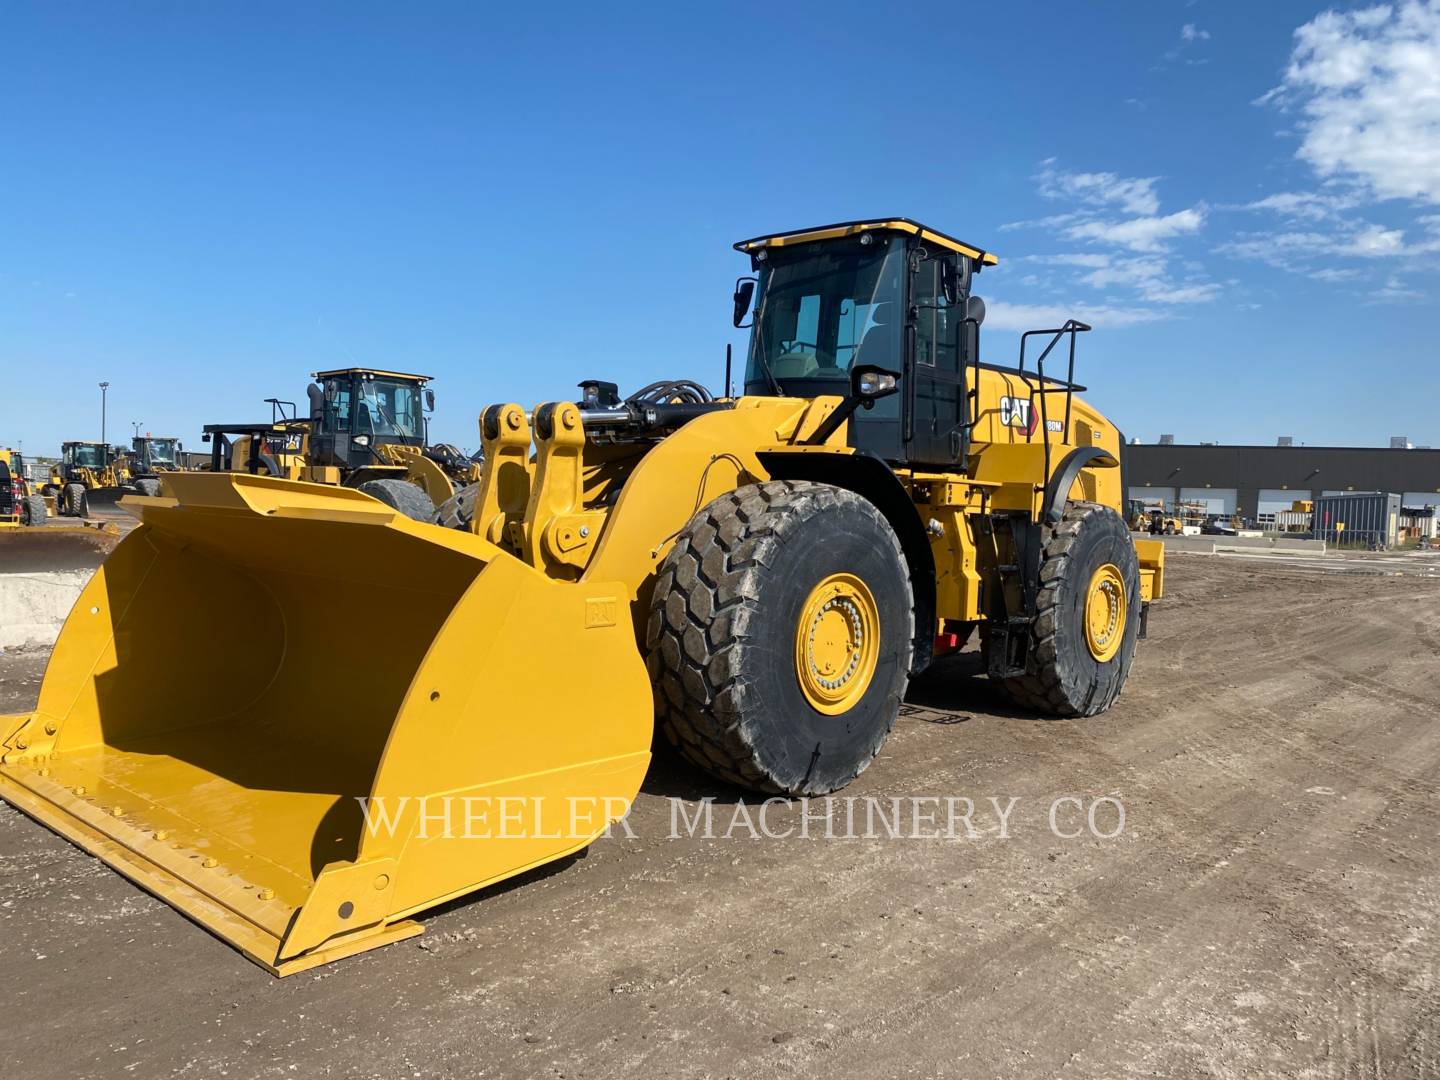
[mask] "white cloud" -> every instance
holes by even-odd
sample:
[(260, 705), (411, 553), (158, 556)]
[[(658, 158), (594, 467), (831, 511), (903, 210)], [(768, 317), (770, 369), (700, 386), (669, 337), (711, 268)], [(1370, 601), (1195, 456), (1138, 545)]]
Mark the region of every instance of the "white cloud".
[(1208, 280), (1203, 264), (1179, 262), (1182, 274), (1174, 278), (1168, 241), (1192, 235), (1203, 226), (1208, 210), (1203, 204), (1170, 214), (1161, 214), (1157, 177), (1126, 177), (1114, 172), (1068, 172), (1058, 168), (1054, 158), (1043, 161), (1035, 178), (1040, 194), (1049, 199), (1069, 201), (1073, 208), (1038, 221), (1010, 223), (1009, 229), (1043, 226), (1052, 232), (1102, 250), (1020, 256), (1027, 265), (1044, 268), (1025, 275), (1023, 283), (1038, 292), (1089, 290), (1091, 298), (1066, 309), (1052, 304), (1005, 304), (991, 322), (1001, 329), (1026, 328), (1072, 315), (1097, 326), (1124, 327), (1173, 317), (1174, 306), (1212, 301), (1223, 292), (1224, 285)]
[(1081, 212), (1069, 212), (1036, 219), (1032, 219), (1006, 223), (1000, 226), (1000, 231), (1010, 231), (1029, 228), (1055, 228), (1085, 219), (1088, 215)]
[(1206, 41), (1210, 39), (1211, 35), (1209, 32), (1198, 28), (1194, 23), (1187, 23), (1181, 27), (1181, 40), (1187, 42)]
[(1195, 207), (1164, 216), (1146, 216), (1118, 222), (1099, 220), (1088, 221), (1068, 228), (1065, 234), (1068, 238), (1098, 241), (1115, 244), (1139, 252), (1158, 252), (1164, 249), (1163, 240), (1197, 232), (1204, 223), (1205, 213), (1203, 208)]
[(1042, 170), (1036, 177), (1039, 193), (1049, 199), (1065, 199), (1091, 206), (1117, 206), (1126, 213), (1141, 215), (1153, 215), (1159, 210), (1159, 200), (1153, 188), (1159, 177), (1127, 178), (1111, 172), (1068, 173), (1054, 169), (1054, 158), (1042, 162)]
[(1384, 5), (1345, 13), (1326, 11), (1295, 31), (1296, 44), (1281, 83), (1256, 102), (1298, 109), (1299, 156), (1322, 177), (1354, 182), (1380, 199), (1409, 198), (1440, 204), (1440, 1), (1409, 0), (1397, 6)]
[(1334, 237), (1321, 233), (1292, 231), (1271, 233), (1240, 233), (1232, 240), (1220, 245), (1217, 250), (1221, 253), (1252, 261), (1258, 261), (1284, 269), (1300, 269), (1303, 260), (1331, 255), (1336, 250)]
[(1407, 286), (1398, 276), (1391, 275), (1383, 287), (1370, 293), (1367, 299), (1368, 304), (1409, 304), (1421, 302), (1427, 298), (1427, 294)]
[(1039, 328), (1060, 327), (1067, 318), (1076, 318), (1098, 329), (1105, 328), (1112, 329), (1159, 321), (1168, 317), (1167, 313), (1157, 309), (1098, 305), (1018, 304), (996, 300), (987, 302), (986, 329), (1022, 331)]
[(1075, 253), (1029, 256), (1025, 261), (1055, 266), (1076, 267), (1090, 271), (1079, 276), (1079, 282), (1098, 290), (1126, 289), (1147, 302), (1167, 304), (1204, 302), (1216, 298), (1221, 291), (1221, 285), (1199, 278), (1184, 282), (1175, 282), (1170, 279), (1168, 260), (1162, 256), (1123, 257), (1100, 253)]
[(1342, 211), (1356, 207), (1360, 201), (1354, 194), (1338, 194), (1319, 192), (1280, 192), (1246, 204), (1226, 208), (1247, 211), (1271, 211), (1291, 218), (1315, 221), (1334, 218)]
[(1351, 249), (1355, 254), (1367, 257), (1387, 257), (1406, 253), (1403, 230), (1395, 229), (1387, 229), (1377, 226), (1369, 226), (1352, 236), (1350, 243)]
[(1388, 228), (1363, 222), (1343, 223), (1331, 232), (1295, 231), (1242, 233), (1218, 248), (1221, 253), (1301, 273), (1322, 281), (1338, 282), (1364, 276), (1366, 271), (1349, 271), (1334, 266), (1335, 260), (1343, 258), (1390, 259), (1399, 260), (1440, 253), (1440, 233), (1433, 231), (1414, 242), (1407, 240), (1405, 230)]
[(1094, 269), (1108, 267), (1111, 263), (1111, 255), (1099, 253), (1078, 253), (1074, 254), (1037, 255), (1021, 257), (1026, 261), (1041, 263), (1052, 265), (1088, 267)]
[(1316, 280), (1332, 284), (1345, 283), (1361, 279), (1366, 276), (1359, 269), (1349, 268), (1338, 268), (1326, 267), (1310, 272), (1308, 276)]

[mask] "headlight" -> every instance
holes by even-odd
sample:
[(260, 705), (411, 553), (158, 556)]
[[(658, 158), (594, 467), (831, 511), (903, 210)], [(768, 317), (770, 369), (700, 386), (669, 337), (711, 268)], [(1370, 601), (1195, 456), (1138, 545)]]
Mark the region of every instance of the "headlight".
[(370, 440), (368, 435), (361, 435), (359, 436), (355, 436), (352, 440), (353, 444), (362, 447), (368, 447)]

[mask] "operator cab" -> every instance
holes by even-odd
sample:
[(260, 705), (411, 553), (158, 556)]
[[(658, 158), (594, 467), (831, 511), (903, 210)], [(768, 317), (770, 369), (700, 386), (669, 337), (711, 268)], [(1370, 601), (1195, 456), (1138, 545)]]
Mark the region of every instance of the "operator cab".
[[(968, 446), (965, 364), (975, 362), (984, 304), (969, 295), (973, 275), (998, 260), (990, 253), (907, 219), (873, 219), (760, 237), (736, 243), (735, 248), (751, 257), (755, 278), (742, 278), (735, 289), (736, 326), (752, 326), (744, 393), (806, 397), (850, 394), (852, 369), (877, 368), (898, 378), (900, 393), (874, 399), (850, 420), (850, 445), (890, 461), (948, 466), (964, 462)], [(757, 292), (751, 323), (743, 320)]]
[(174, 437), (156, 437), (147, 435), (132, 438), (132, 452), (140, 472), (149, 473), (160, 471), (174, 471), (177, 467), (179, 451), (183, 450), (183, 445)]
[(310, 403), (310, 454), (314, 465), (335, 465), (353, 469), (384, 462), (376, 448), (390, 443), (424, 448), (426, 441), (426, 413), (434, 408), (434, 394), (425, 387), (431, 376), (358, 368), (313, 373), (316, 382), (308, 388)]
[(62, 461), (65, 466), (75, 468), (104, 469), (111, 461), (110, 448), (106, 444), (89, 442), (67, 442), (62, 445)]

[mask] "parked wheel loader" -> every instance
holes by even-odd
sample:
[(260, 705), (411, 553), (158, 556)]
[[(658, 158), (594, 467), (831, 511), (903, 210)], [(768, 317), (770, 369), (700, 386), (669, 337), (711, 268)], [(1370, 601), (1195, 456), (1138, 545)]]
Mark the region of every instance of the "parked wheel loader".
[(182, 443), (174, 437), (158, 437), (148, 434), (142, 436), (136, 435), (132, 440), (131, 449), (125, 457), (124, 468), (125, 487), (145, 496), (158, 496), (161, 492), (161, 476), (181, 470)]
[(0, 528), (13, 527), (29, 527), (45, 525), (48, 514), (44, 497), (38, 493), (32, 492), (25, 474), (23, 456), (18, 450), (0, 447)]
[(60, 460), (51, 467), (49, 482), (42, 489), (42, 495), (52, 498), (58, 515), (72, 517), (89, 517), (91, 501), (112, 502), (119, 498), (128, 484), (129, 476), (124, 453), (119, 447), (102, 442), (80, 441), (62, 442)]
[(270, 398), (272, 417), (270, 424), (214, 424), (204, 427), (205, 438), (212, 443), (212, 471), (231, 470), (355, 488), (416, 520), (428, 521), (460, 484), (476, 483), (480, 467), (451, 445), (428, 446), (426, 412), (433, 410), (434, 396), (427, 376), (360, 368), (316, 372), (309, 388), (309, 416), (299, 417), (292, 403)]
[[(987, 672), (1023, 710), (1076, 718), (1106, 710), (1123, 690), (1151, 603), (1163, 594), (1163, 545), (1131, 538), (1123, 519), (1122, 436), (1073, 381), (1078, 322), (1024, 334), (1015, 367), (982, 361), (974, 277), (997, 261), (987, 250), (898, 217), (761, 236), (736, 244), (752, 270), (734, 289), (734, 322), (752, 327), (741, 395), (732, 399), (680, 380), (622, 399), (611, 382), (586, 381), (578, 401), (490, 405), (480, 415), (486, 465), (460, 529), (418, 521), (356, 490), (241, 472), (174, 473), (163, 497), (126, 500), (140, 521), (90, 581), (56, 643), (34, 712), (0, 719), (0, 795), (160, 896), (273, 972), (283, 975), (420, 932), (418, 912), (583, 849), (629, 806), (647, 771), (656, 724), (678, 752), (720, 780), (773, 796), (821, 795), (849, 784), (883, 747), (911, 678), (968, 635), (977, 634)], [(223, 612), (223, 637), (192, 632)]]

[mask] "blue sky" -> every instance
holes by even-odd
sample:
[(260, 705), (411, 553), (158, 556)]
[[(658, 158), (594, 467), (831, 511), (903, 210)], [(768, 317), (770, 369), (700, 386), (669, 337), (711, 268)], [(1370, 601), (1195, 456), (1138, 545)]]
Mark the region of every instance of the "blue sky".
[(999, 253), (1002, 263), (977, 281), (992, 311), (983, 341), (987, 360), (1013, 361), (1018, 328), (1075, 313), (1096, 325), (1081, 351), (1080, 381), (1130, 436), (1267, 443), (1283, 433), (1312, 444), (1381, 445), (1391, 433), (1440, 446), (1435, 288), (1440, 261), (1440, 7), (1367, 8), (1286, 2), (629, 5), (0, 3), (0, 442), (53, 452), (62, 438), (99, 437), (99, 379), (110, 380), (110, 438), (128, 437), (130, 420), (197, 445), (202, 422), (264, 419), (268, 395), (302, 400), (309, 371), (354, 362), (436, 375), (435, 438), (473, 447), (482, 404), (568, 398), (581, 377), (607, 377), (630, 389), (661, 375), (721, 382), (732, 280), (748, 268), (729, 243), (765, 231), (881, 214), (910, 215)]

